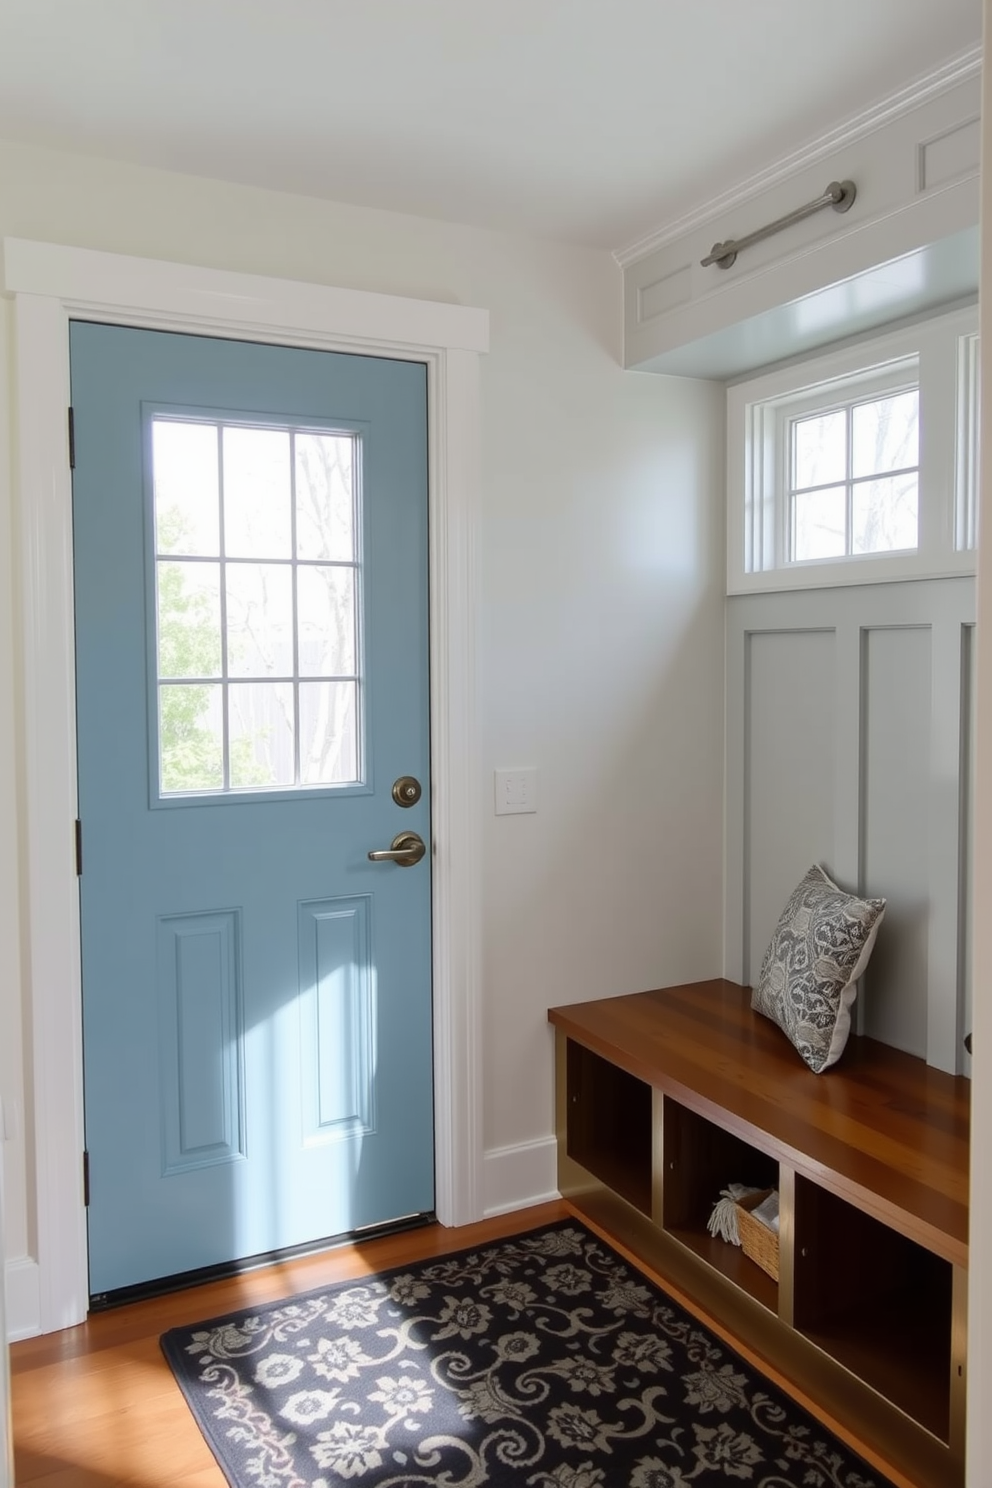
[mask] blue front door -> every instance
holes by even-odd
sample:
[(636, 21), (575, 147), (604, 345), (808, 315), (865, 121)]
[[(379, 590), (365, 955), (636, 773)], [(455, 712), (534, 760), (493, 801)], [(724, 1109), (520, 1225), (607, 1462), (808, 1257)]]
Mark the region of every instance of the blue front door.
[(73, 493), (86, 1129), (90, 1180), (90, 1287), (94, 1296), (430, 1211), (434, 1208), (429, 850), (416, 864), (368, 858), (407, 832), (430, 844), (428, 692), (426, 370), (422, 364), (73, 322), (70, 357), (75, 438)]

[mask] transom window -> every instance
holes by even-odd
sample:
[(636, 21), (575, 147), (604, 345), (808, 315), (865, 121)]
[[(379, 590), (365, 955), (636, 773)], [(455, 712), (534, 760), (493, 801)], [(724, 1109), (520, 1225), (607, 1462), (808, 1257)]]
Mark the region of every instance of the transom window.
[(162, 415), (151, 422), (155, 552), (158, 757), (161, 795), (277, 790), (351, 784), (360, 781), (360, 583), (358, 496), (359, 438), (354, 434)]
[(789, 363), (728, 387), (728, 593), (735, 593), (942, 576), (974, 572), (977, 536), (978, 442), (977, 311), (957, 310), (876, 338), (860, 340), (811, 359)]
[(794, 562), (915, 549), (918, 545), (919, 446), (919, 389), (915, 387), (889, 396), (854, 402), (833, 410), (792, 419), (788, 425), (790, 485), (788, 493), (790, 559)]

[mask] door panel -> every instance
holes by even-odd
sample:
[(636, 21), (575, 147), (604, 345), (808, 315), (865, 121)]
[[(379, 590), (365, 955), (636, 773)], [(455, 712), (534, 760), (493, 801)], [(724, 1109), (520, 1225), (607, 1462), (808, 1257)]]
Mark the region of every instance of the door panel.
[(237, 951), (241, 943), (240, 918), (236, 910), (221, 914), (194, 913), (159, 917), (157, 928), (157, 987), (164, 1173), (171, 1174), (244, 1156), (243, 1082), (241, 1076), (241, 990)]
[[(73, 476), (79, 790), (84, 848), (81, 903), (91, 1291), (96, 1294), (433, 1210), (430, 958), (430, 854), (412, 869), (367, 859), (403, 829), (430, 839), (427, 637), (426, 368), (416, 364), (74, 322), (70, 344), (77, 461)], [(411, 810), (397, 806), (390, 785), (405, 773), (421, 781), (425, 794)]]

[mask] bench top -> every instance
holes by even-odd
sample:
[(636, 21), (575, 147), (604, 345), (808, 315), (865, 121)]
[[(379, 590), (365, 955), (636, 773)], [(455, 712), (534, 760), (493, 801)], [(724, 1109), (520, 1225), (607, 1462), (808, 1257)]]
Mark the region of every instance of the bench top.
[(818, 1076), (809, 1070), (777, 1025), (750, 1009), (750, 990), (723, 978), (550, 1009), (549, 1020), (563, 1034), (726, 1128), (957, 1265), (967, 1266), (969, 1080), (933, 1069), (922, 1060), (867, 1037), (851, 1036), (840, 1062)]

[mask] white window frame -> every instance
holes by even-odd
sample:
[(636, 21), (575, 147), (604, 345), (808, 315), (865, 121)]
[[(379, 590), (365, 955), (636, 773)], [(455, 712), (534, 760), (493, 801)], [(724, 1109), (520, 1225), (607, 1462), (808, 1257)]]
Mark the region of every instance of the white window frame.
[[(973, 574), (976, 566), (977, 454), (977, 307), (968, 307), (880, 337), (865, 338), (826, 355), (797, 362), (727, 387), (728, 468), (727, 587), (729, 594), (822, 587)], [(919, 544), (913, 550), (798, 561), (788, 559), (788, 494), (789, 429), (792, 419), (913, 385), (917, 380), (920, 391)]]

